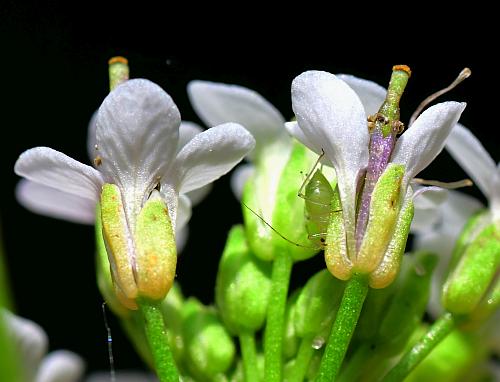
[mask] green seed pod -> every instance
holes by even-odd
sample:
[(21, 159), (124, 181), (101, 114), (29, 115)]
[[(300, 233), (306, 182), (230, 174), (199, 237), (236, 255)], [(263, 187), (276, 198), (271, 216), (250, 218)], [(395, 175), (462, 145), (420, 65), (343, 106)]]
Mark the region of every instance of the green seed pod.
[[(260, 155), (266, 160), (258, 161), (254, 175), (247, 181), (243, 194), (243, 203), (254, 210), (261, 218), (244, 206), (242, 207), (248, 243), (253, 253), (260, 259), (269, 261), (275, 259), (275, 254), (285, 251), (289, 252), (294, 260), (306, 259), (317, 253), (320, 249), (313, 246), (307, 237), (306, 224), (306, 219), (304, 215), (304, 199), (297, 197), (302, 181), (300, 173), (312, 166), (314, 162), (314, 154), (298, 142), (294, 142), (292, 150), (281, 172), (276, 177), (275, 163), (272, 152), (267, 155)], [(267, 226), (265, 222), (269, 224), (278, 232), (291, 241), (286, 240)], [(300, 244), (295, 245), (290, 242)]]
[(298, 297), (294, 310), (294, 319), (297, 335), (302, 338), (311, 337), (322, 334), (328, 331), (334, 319), (339, 306), (343, 291), (344, 283), (334, 277), (326, 270), (322, 270), (311, 277), (303, 288)]
[(477, 309), (484, 309), (483, 305), (490, 306), (486, 309), (494, 311), (500, 301), (498, 288), (500, 263), (500, 230), (495, 223), (491, 223), (480, 230), (470, 241), (469, 245), (464, 246), (463, 252), (458, 261), (454, 262), (444, 286), (442, 296), (443, 306), (452, 313), (460, 315), (473, 313)]
[(186, 365), (191, 373), (197, 380), (204, 381), (211, 381), (222, 376), (231, 366), (235, 357), (235, 346), (229, 334), (218, 319), (215, 311), (211, 308), (205, 307), (193, 297), (185, 301), (183, 308), (183, 317), (182, 334), (184, 339), (186, 360)]
[(271, 283), (271, 264), (258, 259), (250, 253), (246, 240), (243, 226), (235, 226), (230, 231), (223, 254), (220, 260), (216, 283), (216, 303), (221, 313), (222, 319), (232, 334), (237, 335), (243, 331), (255, 332), (261, 328), (265, 320), (270, 293)]

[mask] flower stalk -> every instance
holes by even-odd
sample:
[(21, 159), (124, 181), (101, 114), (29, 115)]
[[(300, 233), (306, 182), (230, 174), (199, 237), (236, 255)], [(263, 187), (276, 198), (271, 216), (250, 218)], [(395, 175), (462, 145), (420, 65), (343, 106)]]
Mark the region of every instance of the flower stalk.
[(343, 361), (348, 347), (356, 326), (365, 299), (368, 292), (368, 280), (365, 275), (355, 274), (348, 282), (334, 323), (321, 362), (316, 382), (329, 382), (335, 380)]
[(138, 304), (144, 318), (145, 332), (153, 357), (156, 372), (160, 382), (179, 382), (179, 376), (169, 344), (167, 333), (162, 313), (158, 304), (149, 301), (145, 299), (139, 299)]

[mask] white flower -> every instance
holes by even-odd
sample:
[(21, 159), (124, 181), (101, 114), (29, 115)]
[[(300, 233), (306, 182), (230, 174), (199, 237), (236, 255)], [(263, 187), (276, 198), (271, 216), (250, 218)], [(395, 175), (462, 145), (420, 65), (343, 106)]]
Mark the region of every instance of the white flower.
[(47, 337), (42, 328), (33, 322), (15, 315), (6, 310), (0, 310), (0, 318), (6, 326), (20, 359), (20, 364), (26, 382), (78, 382), (83, 375), (84, 369), (84, 362), (79, 356), (71, 352), (64, 350), (53, 351), (47, 355), (48, 342)]
[[(29, 210), (35, 213), (69, 221), (71, 222), (92, 225), (95, 223), (95, 200), (85, 198), (56, 189), (25, 179), (21, 179), (18, 183), (15, 191), (16, 197), (19, 203)], [(195, 136), (203, 131), (201, 127), (192, 122), (182, 121), (179, 128), (179, 139), (177, 152)], [(90, 160), (93, 161), (96, 154), (96, 119), (97, 113), (94, 113), (89, 124), (88, 133), (87, 148)], [(192, 205), (196, 205), (206, 196), (210, 189), (210, 184), (199, 189), (192, 191), (187, 194)], [(188, 232), (188, 225), (181, 227), (177, 226), (176, 238), (176, 242), (178, 253), (182, 250), (187, 240)]]
[[(456, 192), (450, 191), (447, 200), (431, 211), (422, 210), (420, 216), (415, 216), (415, 227), (411, 227), (415, 235), (415, 248), (433, 251), (440, 255), (440, 261), (434, 278), (429, 308), (430, 312), (434, 315), (438, 315), (442, 310), (440, 299), (444, 278), (451, 256), (453, 248), (465, 224), (472, 214), (482, 208), (481, 202), (472, 197)], [(488, 200), (490, 215), (494, 221), (498, 221), (500, 217), (500, 169), (475, 136), (466, 128), (458, 123), (449, 135), (445, 146), (448, 151), (474, 181)]]
[[(325, 161), (334, 167), (338, 177), (338, 184), (342, 206), (347, 243), (349, 253), (355, 253), (355, 220), (357, 188), (368, 162), (368, 144), (370, 139), (365, 116), (375, 110), (374, 106), (382, 104), (374, 100), (383, 94), (380, 87), (367, 81), (345, 77), (338, 77), (330, 73), (317, 71), (308, 71), (298, 76), (292, 83), (292, 106), (298, 121), (287, 124), (289, 131), (298, 139), (317, 153), (325, 152)], [(405, 195), (409, 181), (435, 158), (442, 149), (446, 138), (457, 121), (465, 107), (465, 103), (445, 102), (431, 107), (421, 114), (412, 126), (406, 130), (396, 143), (392, 156), (391, 163), (401, 164), (405, 166), (405, 175), (402, 183), (401, 194)], [(357, 94), (355, 90), (361, 93), (364, 103)], [(342, 79), (348, 79), (348, 84)]]
[(156, 186), (167, 204), (173, 227), (177, 224), (177, 230), (185, 226), (191, 214), (191, 202), (187, 196), (191, 192), (198, 190), (228, 172), (254, 145), (253, 138), (238, 124), (225, 124), (198, 134), (194, 125), (185, 126), (186, 133), (179, 138), (180, 114), (170, 96), (152, 82), (141, 79), (126, 81), (107, 96), (96, 115), (95, 147), (89, 138), (89, 150), (95, 154), (97, 169), (80, 163), (65, 155), (50, 148), (42, 147), (31, 149), (21, 155), (15, 166), (15, 172), (32, 182), (20, 184), (17, 194), (19, 199), (35, 211), (79, 222), (94, 223), (94, 207), (99, 199), (101, 187), (104, 183), (113, 183), (119, 187), (124, 201), (126, 218), (132, 229), (138, 212)]
[(272, 208), (264, 208), (268, 221), (274, 207), (274, 199), (281, 173), (289, 157), (292, 147), (292, 141), (284, 127), (285, 119), (275, 107), (260, 94), (250, 89), (240, 86), (196, 80), (189, 83), (188, 88), (188, 94), (193, 107), (200, 118), (207, 126), (213, 126), (221, 123), (234, 122), (241, 124), (252, 134), (256, 141), (255, 149), (247, 156), (251, 163), (239, 166), (235, 171), (231, 180), (231, 185), (236, 198), (241, 199), (244, 184), (254, 172), (256, 166), (265, 171), (266, 177), (269, 181), (266, 187), (261, 188), (264, 192), (260, 198), (259, 206), (272, 206)]

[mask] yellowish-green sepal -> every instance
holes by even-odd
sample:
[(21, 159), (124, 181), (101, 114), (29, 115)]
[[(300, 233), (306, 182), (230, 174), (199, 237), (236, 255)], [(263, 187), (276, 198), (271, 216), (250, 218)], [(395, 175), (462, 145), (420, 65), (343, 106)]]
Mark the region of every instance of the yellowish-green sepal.
[(173, 230), (167, 208), (162, 199), (158, 198), (154, 198), (147, 201), (137, 218), (135, 234), (134, 235), (136, 251), (136, 257), (135, 261), (136, 269), (136, 276), (138, 291), (141, 297), (146, 297), (152, 300), (163, 300), (173, 283), (175, 276), (177, 256), (176, 251), (175, 239)]
[(116, 293), (118, 297), (125, 297), (124, 303), (127, 300), (136, 300), (138, 293), (133, 267), (135, 263), (135, 250), (124, 212), (124, 208), (120, 191), (116, 185), (112, 184), (104, 184), (101, 195), (101, 211), (102, 231), (111, 268), (111, 272), (113, 279)]
[(412, 198), (412, 191), (408, 190), (407, 194), (404, 201), (392, 234), (392, 236), (385, 253), (382, 259), (375, 270), (369, 275), (369, 285), (373, 288), (384, 288), (391, 284), (398, 274), (405, 249), (414, 213), (414, 206)]
[(404, 165), (390, 164), (378, 180), (372, 194), (369, 213), (369, 218), (364, 236), (357, 257), (354, 261), (354, 271), (365, 274), (372, 273), (380, 263), (392, 238), (394, 229), (400, 210), (400, 202), (401, 184), (404, 173)]

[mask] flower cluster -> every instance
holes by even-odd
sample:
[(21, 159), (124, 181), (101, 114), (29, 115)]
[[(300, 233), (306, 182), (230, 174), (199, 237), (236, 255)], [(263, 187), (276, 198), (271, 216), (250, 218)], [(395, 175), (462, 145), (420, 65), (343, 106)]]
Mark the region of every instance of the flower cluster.
[[(293, 118), (289, 121), (259, 93), (240, 86), (193, 80), (186, 89), (194, 109), (208, 129), (181, 120), (179, 110), (169, 95), (157, 85), (145, 79), (128, 79), (127, 60), (117, 58), (110, 60), (110, 92), (90, 122), (88, 144), (92, 165), (85, 165), (53, 149), (38, 146), (21, 154), (14, 169), (22, 178), (15, 192), (20, 203), (37, 213), (96, 226), (97, 281), (104, 299), (119, 320), (142, 359), (161, 381), (302, 381), (427, 380), (452, 381), (462, 377), (474, 381), (493, 374), (487, 368), (489, 356), (498, 350), (498, 342), (483, 340), (484, 333), (498, 339), (498, 327), (493, 320), (500, 304), (500, 171), (476, 138), (458, 122), (466, 103), (448, 101), (428, 107), (406, 128), (400, 118), (400, 102), (411, 72), (405, 65), (394, 66), (388, 88), (350, 75), (308, 71), (297, 76), (290, 85)], [(214, 305), (204, 305), (194, 297), (184, 297), (176, 277), (177, 251), (183, 249), (192, 208), (209, 192), (209, 184), (227, 173), (246, 157), (247, 162), (234, 170), (231, 183), (235, 197), (241, 201), (243, 223), (230, 229), (217, 274)], [(11, 348), (14, 361), (8, 375), (20, 375), (27, 381), (78, 381), (83, 374), (84, 362), (73, 353), (58, 350), (45, 357), (47, 339), (39, 326), (0, 309), (0, 345)], [(414, 184), (414, 178), (436, 158), (445, 146), (488, 198), (488, 210), (458, 191), (446, 190), (441, 182), (429, 182), (431, 188)], [(323, 250), (326, 264), (302, 286), (289, 293), (293, 265), (316, 255)], [(116, 374), (112, 367), (111, 378), (118, 380), (150, 380), (150, 374)], [(416, 235), (412, 252), (405, 254), (409, 231)], [(88, 381), (99, 381), (107, 377), (95, 373)], [(434, 323), (426, 323), (425, 312), (431, 313)]]

